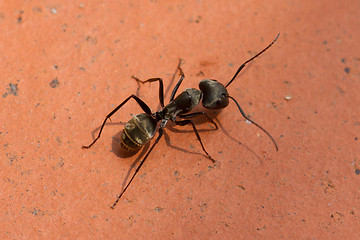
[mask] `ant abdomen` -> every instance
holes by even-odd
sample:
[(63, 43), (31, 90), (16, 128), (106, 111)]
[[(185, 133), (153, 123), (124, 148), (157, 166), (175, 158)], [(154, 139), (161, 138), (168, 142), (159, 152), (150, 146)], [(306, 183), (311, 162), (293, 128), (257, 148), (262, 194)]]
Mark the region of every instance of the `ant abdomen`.
[(121, 140), (121, 145), (124, 149), (133, 151), (138, 150), (152, 139), (156, 131), (157, 122), (150, 115), (145, 113), (140, 114), (136, 115), (127, 122), (122, 133)]
[(201, 81), (200, 80), (199, 87), (203, 94), (202, 104), (205, 108), (210, 109), (222, 109), (228, 106), (229, 104), (228, 96), (228, 92), (227, 90), (222, 84), (215, 80), (209, 79), (205, 79)]

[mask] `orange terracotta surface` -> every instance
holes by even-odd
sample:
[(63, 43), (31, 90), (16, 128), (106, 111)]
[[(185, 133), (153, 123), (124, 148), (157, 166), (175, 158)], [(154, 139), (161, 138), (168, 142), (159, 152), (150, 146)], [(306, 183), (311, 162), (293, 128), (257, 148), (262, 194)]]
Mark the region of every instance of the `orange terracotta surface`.
[[(0, 219), (0, 239), (320, 239), (358, 239), (360, 226), (360, 64), (359, 1), (280, 1), (162, 1), (23, 1), (0, 1), (0, 172), (1, 176)], [(268, 45), (279, 32), (280, 38), (269, 50), (249, 64), (228, 88), (229, 93), (237, 99), (248, 115), (272, 134), (279, 147), (278, 153), (268, 137), (259, 129), (246, 123), (233, 103), (217, 114), (210, 112), (220, 129), (215, 132), (206, 120), (197, 121), (197, 126), (206, 149), (217, 162), (213, 164), (204, 154), (190, 126), (181, 127), (169, 124), (162, 138), (115, 209), (110, 208), (149, 147), (133, 155), (126, 155), (120, 150), (118, 139), (124, 125), (133, 115), (142, 112), (134, 100), (125, 105), (105, 127), (101, 138), (90, 150), (81, 149), (82, 145), (90, 144), (107, 114), (131, 94), (138, 94), (154, 111), (159, 110), (158, 85), (154, 83), (138, 87), (132, 75), (144, 80), (151, 77), (163, 77), (167, 102), (178, 77), (173, 78), (179, 58), (183, 59), (182, 68), (186, 76), (179, 92), (186, 88), (197, 87), (200, 80), (210, 77), (226, 84), (241, 64)]]

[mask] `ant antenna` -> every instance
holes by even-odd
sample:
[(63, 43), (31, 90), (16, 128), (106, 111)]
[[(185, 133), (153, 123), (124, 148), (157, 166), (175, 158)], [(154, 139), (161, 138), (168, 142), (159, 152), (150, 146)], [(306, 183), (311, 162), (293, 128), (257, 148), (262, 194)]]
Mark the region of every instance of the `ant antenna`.
[(270, 43), (267, 47), (250, 59), (245, 62), (240, 66), (235, 74), (229, 82), (229, 83), (226, 84), (225, 88), (226, 88), (230, 85), (240, 72), (245, 66), (245, 65), (253, 60), (263, 53), (275, 43), (278, 38), (280, 34), (279, 32), (278, 34), (275, 39), (274, 39), (272, 43)]
[(276, 142), (272, 136), (263, 128), (252, 120), (248, 118), (244, 112), (241, 108), (237, 101), (232, 97), (228, 95), (225, 96), (233, 100), (236, 104), (238, 108), (241, 113), (241, 114), (244, 118), (252, 123), (260, 129), (269, 136), (273, 143), (274, 143), (276, 150), (277, 151), (278, 151), (278, 147)]

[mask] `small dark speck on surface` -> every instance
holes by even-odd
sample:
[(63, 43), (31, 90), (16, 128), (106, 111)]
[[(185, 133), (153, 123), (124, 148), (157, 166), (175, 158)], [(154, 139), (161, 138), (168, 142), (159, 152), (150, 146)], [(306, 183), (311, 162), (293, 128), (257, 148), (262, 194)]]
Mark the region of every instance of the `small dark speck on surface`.
[(155, 208), (156, 213), (157, 212), (160, 212), (164, 209), (158, 206), (156, 207)]
[(35, 207), (33, 211), (29, 211), (36, 216), (39, 212), (40, 211), (36, 208)]
[(360, 175), (360, 169), (356, 169), (355, 172), (355, 174)]
[(59, 82), (57, 78), (56, 78), (52, 80), (50, 84), (50, 85), (52, 88), (56, 88), (59, 84)]
[(200, 71), (195, 75), (199, 77), (200, 76), (205, 76), (205, 74), (201, 71)]
[(350, 71), (350, 68), (346, 67), (347, 68), (344, 68), (345, 73), (347, 73), (347, 75)]
[[(358, 137), (353, 138), (355, 139), (356, 142), (358, 139)], [(0, 131), (0, 133), (1, 133), (1, 132)]]
[(18, 89), (17, 84), (10, 83), (9, 86), (8, 90), (9, 94), (13, 94), (13, 95), (17, 96), (17, 93)]
[(8, 88), (6, 89), (9, 91), (3, 94), (3, 98), (4, 98), (9, 94), (11, 94), (15, 96), (18, 96), (18, 93), (17, 95), (18, 89), (17, 84), (10, 83)]

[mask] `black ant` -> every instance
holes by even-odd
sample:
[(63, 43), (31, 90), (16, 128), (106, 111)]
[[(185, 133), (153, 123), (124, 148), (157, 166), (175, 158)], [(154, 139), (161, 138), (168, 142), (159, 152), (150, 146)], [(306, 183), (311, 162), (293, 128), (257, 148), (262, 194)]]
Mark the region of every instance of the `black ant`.
[[(164, 129), (169, 120), (180, 126), (191, 125), (202, 148), (208, 158), (215, 164), (215, 160), (206, 151), (199, 134), (192, 120), (187, 119), (203, 115), (218, 129), (217, 124), (204, 112), (199, 112), (189, 113), (194, 107), (198, 105), (201, 99), (204, 107), (208, 109), (222, 109), (228, 106), (230, 98), (234, 101), (243, 117), (250, 122), (259, 128), (268, 135), (274, 144), (278, 152), (278, 147), (272, 136), (264, 129), (252, 120), (248, 118), (236, 100), (228, 94), (227, 88), (234, 80), (247, 63), (253, 60), (268, 49), (275, 43), (279, 36), (279, 33), (271, 44), (253, 57), (242, 64), (238, 69), (233, 77), (225, 86), (216, 80), (208, 79), (200, 81), (199, 86), (200, 90), (193, 88), (186, 89), (175, 98), (175, 95), (185, 76), (180, 66), (181, 59), (178, 68), (180, 74), (180, 78), (173, 90), (168, 104), (164, 106), (164, 97), (163, 82), (161, 78), (151, 78), (143, 82), (135, 77), (132, 78), (141, 83), (152, 82), (159, 81), (159, 99), (162, 109), (156, 112), (152, 112), (146, 103), (134, 94), (131, 95), (107, 115), (101, 127), (98, 135), (91, 144), (81, 148), (90, 148), (99, 138), (107, 120), (132, 98), (137, 102), (145, 113), (139, 114), (130, 119), (125, 126), (121, 138), (121, 146), (128, 150), (138, 150), (150, 141), (158, 130), (159, 134), (155, 141), (135, 171), (131, 179), (111, 207), (114, 208), (131, 183), (149, 155), (163, 135)], [(158, 126), (158, 121), (161, 124)]]

